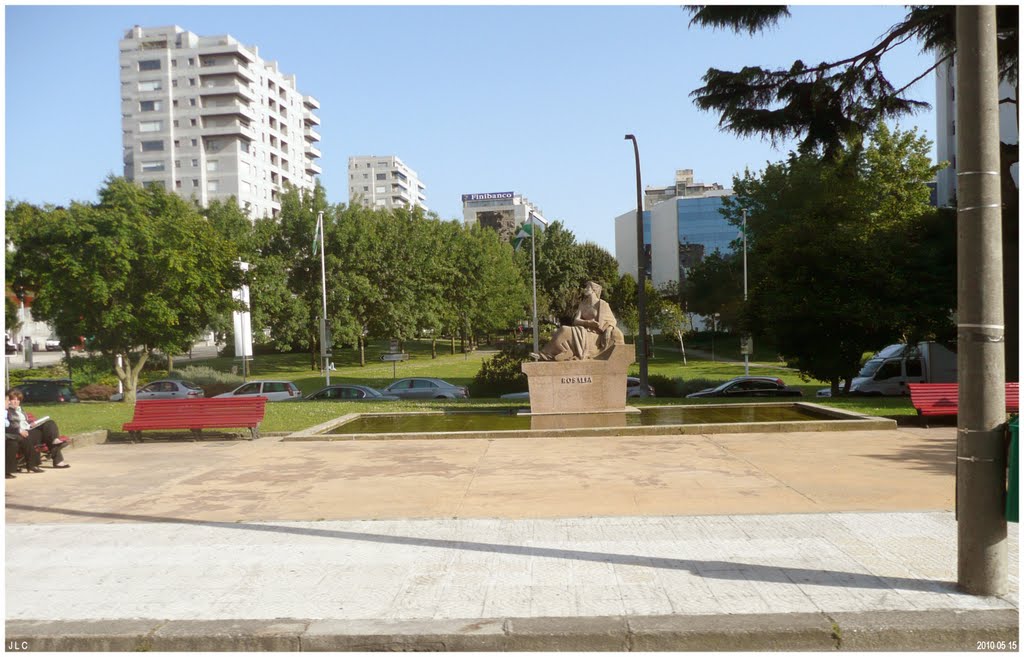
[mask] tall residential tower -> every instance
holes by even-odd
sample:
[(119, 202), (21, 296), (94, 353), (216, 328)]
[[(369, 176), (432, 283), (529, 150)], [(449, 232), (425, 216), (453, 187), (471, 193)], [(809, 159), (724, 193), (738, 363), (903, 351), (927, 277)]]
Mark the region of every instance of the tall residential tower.
[(349, 200), (351, 204), (359, 203), (366, 207), (391, 209), (397, 207), (411, 208), (417, 206), (427, 210), (424, 184), (420, 181), (416, 172), (410, 168), (396, 156), (354, 156), (349, 158), (348, 169)]
[(234, 196), (252, 218), (279, 215), (280, 197), (287, 183), (302, 189), (312, 189), (321, 169), (315, 162), (321, 155), (315, 144), (321, 136), (315, 131), (321, 120), (312, 112), (320, 107), (316, 98), (298, 92), (294, 76), (280, 73), (276, 62), (261, 60), (255, 47), (244, 46), (230, 36), (200, 37), (177, 26), (149, 28), (134, 26), (120, 42), (120, 67), (124, 176), (143, 185), (159, 185), (186, 198), (196, 199), (202, 206)]

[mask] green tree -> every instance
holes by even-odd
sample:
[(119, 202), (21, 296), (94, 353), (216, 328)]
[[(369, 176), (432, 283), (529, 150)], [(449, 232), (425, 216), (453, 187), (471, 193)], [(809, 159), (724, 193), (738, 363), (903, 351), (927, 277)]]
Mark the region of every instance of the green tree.
[(720, 313), (720, 325), (729, 328), (739, 328), (743, 304), (742, 271), (741, 256), (731, 253), (726, 255), (716, 251), (705, 257), (690, 270), (686, 282), (687, 309), (691, 312), (707, 317), (716, 313)]
[(91, 347), (109, 356), (121, 356), (124, 365), (114, 369), (125, 386), (126, 400), (133, 403), (139, 373), (154, 350), (173, 352), (208, 326), (212, 317), (232, 304), (230, 291), (239, 283), (233, 249), (188, 202), (157, 187), (143, 188), (124, 179), (110, 177), (99, 191), (99, 204), (71, 203), (67, 208), (37, 209), (22, 207), (6, 214), (15, 245), (13, 284), (35, 292), (32, 316), (53, 325), (63, 343), (83, 335), (89, 338)]
[[(748, 240), (750, 272), (750, 299), (744, 318), (754, 333), (767, 336), (804, 375), (829, 382), (836, 391), (841, 378), (850, 381), (859, 368), (862, 353), (892, 342), (911, 331), (922, 334), (947, 328), (955, 301), (955, 286), (930, 288), (925, 294), (913, 292), (923, 284), (937, 284), (950, 270), (949, 249), (937, 249), (933, 235), (943, 233), (936, 213), (927, 206), (927, 184), (935, 170), (920, 154), (929, 147), (925, 139), (878, 126), (866, 150), (854, 150), (832, 161), (809, 153), (792, 154), (786, 162), (769, 165), (759, 178), (749, 172), (733, 181), (737, 196), (724, 202), (723, 213), (738, 226), (743, 208), (748, 210)], [(899, 203), (892, 203), (888, 194), (877, 191), (882, 181), (907, 188)], [(932, 274), (926, 277), (917, 276), (923, 268)], [(918, 235), (923, 225), (930, 229)]]
[[(553, 322), (574, 316), (579, 300), (579, 291), (588, 276), (584, 268), (583, 253), (579, 248), (572, 233), (561, 222), (556, 220), (543, 230), (538, 230), (536, 249), (537, 288), (539, 317), (546, 317)], [(528, 245), (515, 255), (524, 280), (531, 280), (531, 254)], [(541, 313), (543, 307), (547, 312)]]
[(618, 268), (618, 262), (612, 254), (602, 247), (593, 242), (586, 242), (578, 246), (579, 256), (583, 272), (586, 279), (598, 282), (602, 287), (606, 296), (619, 279)]
[[(891, 27), (862, 52), (811, 67), (799, 60), (787, 67), (772, 69), (749, 65), (735, 72), (710, 68), (703, 77), (704, 85), (691, 93), (699, 109), (718, 113), (720, 128), (740, 136), (763, 136), (775, 142), (790, 138), (800, 139), (803, 152), (820, 151), (832, 159), (851, 149), (859, 148), (863, 138), (880, 120), (898, 118), (928, 107), (926, 101), (907, 96), (915, 83), (956, 54), (955, 5), (910, 5), (903, 20)], [(1019, 188), (1010, 170), (1019, 162), (1019, 142), (1000, 144), (1003, 252), (1003, 280), (1007, 381), (1019, 378)], [(728, 29), (753, 34), (774, 25), (789, 13), (785, 7), (771, 6), (690, 6), (691, 26)], [(1019, 97), (1019, 8), (1015, 3), (996, 7), (999, 78), (1015, 86), (1013, 96), (999, 99), (1001, 104), (1016, 105)], [(886, 78), (886, 55), (902, 45), (915, 43), (925, 50), (936, 53), (938, 61), (899, 89)]]

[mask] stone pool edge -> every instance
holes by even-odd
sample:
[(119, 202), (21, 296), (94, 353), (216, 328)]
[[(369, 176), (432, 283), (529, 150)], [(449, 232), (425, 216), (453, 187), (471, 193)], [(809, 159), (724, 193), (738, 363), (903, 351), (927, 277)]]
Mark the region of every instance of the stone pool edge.
[[(394, 413), (350, 413), (321, 424), (288, 434), (280, 440), (288, 442), (315, 441), (470, 439), (597, 437), (619, 436), (623, 437), (739, 433), (749, 433), (890, 430), (898, 428), (895, 420), (864, 415), (807, 402), (774, 402), (750, 405), (766, 406), (792, 406), (804, 408), (832, 419), (791, 422), (765, 422), (601, 427), (570, 429), (508, 430), (490, 431), (383, 433), (345, 434), (330, 434), (326, 432), (361, 416), (377, 416), (440, 414), (444, 411), (421, 411)], [(705, 407), (728, 407), (736, 404), (709, 404)], [(661, 408), (686, 407), (681, 405)]]

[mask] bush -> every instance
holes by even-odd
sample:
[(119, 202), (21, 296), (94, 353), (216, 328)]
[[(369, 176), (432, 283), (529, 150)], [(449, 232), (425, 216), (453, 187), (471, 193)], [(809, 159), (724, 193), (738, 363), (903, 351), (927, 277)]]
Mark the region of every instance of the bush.
[(701, 378), (696, 378), (680, 382), (679, 396), (683, 396), (709, 388), (716, 387), (726, 381), (719, 380), (713, 380)]
[(98, 383), (91, 383), (86, 385), (76, 388), (76, 393), (79, 399), (86, 401), (108, 401), (111, 395), (117, 393), (117, 387), (113, 385)]
[(681, 378), (672, 378), (664, 375), (654, 374), (648, 374), (648, 382), (655, 390), (656, 397), (678, 397), (682, 396), (679, 391), (682, 389), (683, 381)]
[(514, 345), (509, 349), (501, 351), (494, 356), (482, 362), (481, 366), (471, 385), (471, 394), (476, 397), (493, 397), (512, 392), (523, 392), (529, 389), (526, 375), (522, 372), (521, 365), (527, 358), (528, 350), (524, 345)]
[(228, 389), (232, 389), (243, 382), (243, 378), (239, 375), (218, 371), (208, 366), (200, 365), (190, 365), (178, 370), (172, 370), (169, 374), (169, 378), (189, 381), (197, 384), (201, 386), (212, 384), (224, 384), (230, 386)]

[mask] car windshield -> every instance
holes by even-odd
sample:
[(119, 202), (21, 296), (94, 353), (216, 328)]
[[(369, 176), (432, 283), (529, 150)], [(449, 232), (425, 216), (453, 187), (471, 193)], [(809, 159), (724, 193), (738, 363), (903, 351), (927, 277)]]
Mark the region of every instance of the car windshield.
[(867, 361), (858, 374), (858, 377), (873, 377), (884, 361), (883, 357), (876, 359), (871, 359)]
[(187, 381), (180, 381), (181, 385), (188, 389), (193, 390), (200, 390), (201, 388), (197, 384)]

